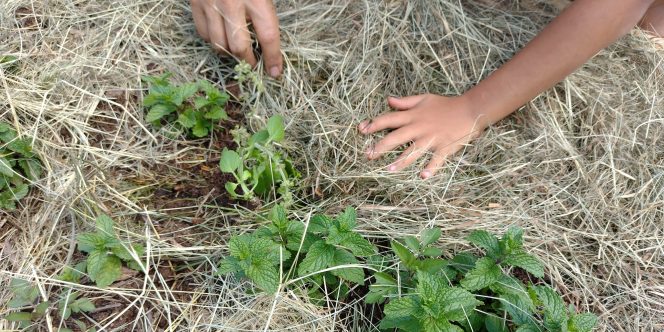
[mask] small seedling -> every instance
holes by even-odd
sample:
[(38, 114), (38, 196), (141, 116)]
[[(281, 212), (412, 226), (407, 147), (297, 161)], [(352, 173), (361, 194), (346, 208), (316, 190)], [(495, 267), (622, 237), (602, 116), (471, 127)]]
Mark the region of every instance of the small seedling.
[(218, 272), (223, 275), (230, 274), (249, 278), (261, 289), (270, 293), (276, 292), (281, 284), (289, 284), (288, 280), (297, 274), (300, 284), (310, 289), (309, 294), (323, 296), (325, 291), (336, 286), (335, 297), (344, 298), (349, 290), (348, 284), (363, 284), (366, 277), (359, 258), (367, 257), (375, 254), (376, 248), (353, 229), (356, 224), (355, 209), (349, 208), (335, 219), (320, 214), (312, 217), (308, 226), (299, 221), (289, 220), (282, 206), (275, 206), (269, 215), (269, 224), (250, 234), (231, 237), (230, 246), (230, 256), (221, 261)]
[(112, 219), (106, 215), (101, 215), (96, 220), (96, 232), (85, 233), (78, 235), (78, 249), (88, 254), (85, 265), (85, 270), (81, 264), (76, 270), (65, 276), (67, 278), (76, 278), (76, 273), (81, 273), (85, 272), (90, 279), (95, 282), (98, 287), (107, 287), (121, 277), (122, 271), (122, 263), (125, 262), (128, 267), (138, 271), (142, 270), (138, 259), (144, 254), (144, 249), (142, 245), (125, 243), (120, 241), (114, 229)]
[(232, 131), (235, 141), (238, 146), (238, 150), (230, 150), (226, 148), (222, 152), (219, 165), (222, 172), (233, 174), (235, 181), (226, 183), (225, 187), (232, 197), (246, 200), (250, 200), (257, 196), (267, 198), (271, 195), (281, 197), (287, 206), (292, 203), (292, 194), (290, 190), (299, 174), (294, 168), (289, 158), (277, 145), (284, 139), (285, 129), (282, 116), (275, 115), (268, 120), (266, 128), (261, 130), (250, 136), (243, 128), (236, 129)]
[(485, 231), (475, 231), (466, 239), (485, 251), (485, 257), (479, 257), (469, 252), (461, 252), (451, 260), (438, 258), (443, 253), (432, 246), (440, 236), (440, 230), (430, 230), (423, 232), (420, 240), (414, 237), (404, 238), (405, 245), (395, 241), (391, 247), (398, 260), (397, 267), (374, 273), (375, 283), (369, 286), (370, 291), (366, 298), (367, 303), (378, 303), (389, 301), (385, 307), (384, 316), (380, 328), (396, 328), (403, 331), (516, 331), (520, 332), (541, 331), (565, 331), (590, 332), (596, 323), (596, 317), (590, 313), (577, 314), (573, 307), (566, 309), (561, 297), (550, 286), (530, 284), (526, 287), (520, 280), (505, 272), (520, 267), (538, 279), (544, 276), (543, 266), (535, 257), (527, 253), (523, 247), (523, 231), (518, 228), (510, 228), (501, 239)]
[(29, 190), (28, 181), (35, 181), (41, 176), (42, 170), (41, 164), (36, 155), (32, 152), (32, 148), (29, 140), (24, 138), (19, 138), (15, 130), (8, 124), (4, 122), (0, 122), (0, 208), (10, 210), (16, 209), (16, 203), (27, 195)]
[(169, 125), (178, 131), (187, 133), (199, 138), (208, 136), (213, 130), (219, 121), (229, 119), (224, 109), (230, 95), (221, 91), (209, 82), (203, 80), (193, 83), (178, 85), (169, 82), (170, 73), (166, 73), (160, 76), (147, 76), (142, 79), (149, 84), (149, 92), (143, 101), (144, 108), (149, 109), (145, 119), (157, 127)]

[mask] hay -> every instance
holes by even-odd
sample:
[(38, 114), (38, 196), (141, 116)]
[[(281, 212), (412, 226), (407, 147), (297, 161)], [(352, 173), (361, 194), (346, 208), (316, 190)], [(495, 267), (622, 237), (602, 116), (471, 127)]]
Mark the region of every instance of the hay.
[[(265, 79), (266, 93), (250, 107), (252, 124), (276, 112), (288, 118), (288, 147), (303, 175), (300, 198), (312, 204), (294, 212), (302, 219), (313, 210), (336, 212), (348, 205), (358, 206), (361, 228), (369, 237), (380, 239), (418, 233), (424, 226), (442, 227), (441, 244), (449, 252), (465, 248), (463, 236), (475, 228), (503, 232), (510, 224), (525, 227), (527, 248), (544, 261), (551, 281), (576, 307), (598, 313), (602, 330), (633, 331), (664, 329), (664, 113), (664, 56), (638, 31), (604, 51), (569, 78), (495, 126), (453, 158), (428, 182), (417, 179), (418, 165), (396, 174), (385, 171), (386, 160), (366, 162), (362, 152), (375, 138), (362, 137), (355, 129), (360, 121), (386, 111), (385, 96), (421, 93), (457, 94), (463, 92), (507, 60), (555, 14), (555, 8), (536, 1), (518, 1), (511, 5), (493, 5), (488, 1), (404, 1), (296, 0), (279, 2), (286, 69), (281, 82)], [(104, 290), (74, 285), (98, 304), (121, 303), (123, 307), (97, 321), (97, 329), (152, 330), (168, 327), (172, 330), (279, 330), (295, 326), (325, 330), (369, 330), (371, 313), (357, 303), (336, 303), (327, 312), (288, 292), (276, 299), (246, 296), (246, 285), (234, 280), (210, 276), (231, 234), (256, 227), (254, 212), (242, 209), (235, 213), (215, 206), (202, 197), (175, 208), (157, 208), (149, 202), (156, 189), (188, 178), (189, 174), (172, 165), (187, 166), (217, 157), (217, 152), (200, 144), (166, 139), (145, 127), (140, 102), (140, 75), (170, 70), (180, 82), (202, 77), (216, 78), (225, 85), (232, 69), (196, 37), (186, 2), (172, 0), (66, 1), (9, 0), (0, 4), (0, 54), (12, 54), (21, 58), (13, 72), (0, 71), (0, 118), (14, 124), (24, 136), (34, 137), (36, 149), (46, 165), (47, 174), (17, 213), (0, 212), (0, 284), (4, 286), (12, 276), (32, 280), (48, 295), (64, 286), (54, 278), (64, 265), (74, 262), (74, 235), (90, 228), (91, 218), (102, 211), (114, 215), (123, 236), (148, 241), (147, 275)], [(0, 287), (0, 303), (6, 303), (10, 295), (5, 287)], [(174, 273), (166, 267), (185, 264)], [(5, 321), (0, 321), (0, 330), (10, 328)], [(60, 324), (53, 314), (51, 327)]]

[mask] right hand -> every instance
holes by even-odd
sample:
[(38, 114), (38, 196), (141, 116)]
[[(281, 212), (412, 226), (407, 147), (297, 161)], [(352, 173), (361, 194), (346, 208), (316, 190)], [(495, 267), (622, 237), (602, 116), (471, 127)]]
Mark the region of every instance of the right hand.
[(192, 12), (197, 31), (202, 38), (213, 45), (215, 50), (223, 54), (230, 54), (245, 61), (254, 67), (257, 62), (252, 49), (252, 38), (248, 29), (247, 18), (253, 23), (257, 39), (262, 49), (266, 71), (271, 77), (277, 77), (281, 74), (283, 67), (283, 62), (280, 49), (280, 43), (279, 24), (274, 5), (271, 0), (191, 0)]

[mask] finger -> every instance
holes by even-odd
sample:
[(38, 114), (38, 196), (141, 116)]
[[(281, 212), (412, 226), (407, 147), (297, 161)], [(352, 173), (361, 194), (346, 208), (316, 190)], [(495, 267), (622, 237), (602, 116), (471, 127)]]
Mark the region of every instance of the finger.
[(217, 2), (224, 15), (223, 17), (225, 25), (229, 51), (237, 58), (244, 60), (252, 66), (256, 66), (256, 60), (251, 45), (251, 36), (248, 29), (246, 19), (246, 12), (241, 2), (237, 1), (223, 1), (219, 0)]
[(425, 168), (420, 174), (421, 178), (426, 179), (431, 178), (444, 164), (447, 158), (448, 154), (443, 151), (441, 151), (434, 154)]
[(364, 134), (369, 134), (386, 129), (390, 129), (399, 128), (409, 124), (411, 116), (409, 113), (401, 112), (392, 112), (381, 115), (374, 119), (361, 122), (358, 128)]
[(205, 12), (202, 6), (202, 0), (191, 0), (190, 2), (191, 4), (192, 14), (195, 26), (197, 32), (205, 41), (210, 42), (208, 30), (208, 24)]
[(372, 148), (367, 151), (367, 157), (370, 159), (376, 159), (381, 157), (385, 153), (393, 150), (397, 147), (405, 144), (409, 142), (413, 139), (417, 132), (408, 128), (402, 128), (391, 133), (386, 136), (382, 139)]
[(398, 171), (403, 169), (407, 167), (422, 156), (427, 150), (418, 146), (417, 143), (414, 143), (399, 156), (388, 168), (389, 171)]
[(413, 95), (415, 96), (400, 97), (402, 98), (394, 97), (388, 97), (388, 104), (393, 108), (399, 110), (406, 110), (410, 109), (414, 107), (426, 97), (426, 95)]
[(258, 6), (248, 6), (247, 9), (252, 20), (258, 41), (261, 46), (266, 70), (270, 76), (276, 78), (281, 74), (283, 67), (283, 61), (281, 53), (279, 25), (275, 7), (271, 0), (264, 5)]
[(216, 6), (208, 6), (205, 11), (205, 15), (207, 23), (207, 28), (209, 39), (209, 41), (214, 49), (221, 54), (229, 54), (229, 50), (228, 46), (227, 37), (225, 29), (225, 24), (218, 7)]

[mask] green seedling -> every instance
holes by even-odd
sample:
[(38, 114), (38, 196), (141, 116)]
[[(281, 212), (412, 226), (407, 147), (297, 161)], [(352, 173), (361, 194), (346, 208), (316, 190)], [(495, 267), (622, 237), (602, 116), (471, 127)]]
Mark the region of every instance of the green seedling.
[(308, 225), (296, 220), (289, 220), (283, 206), (275, 206), (269, 216), (269, 223), (251, 234), (232, 237), (230, 243), (230, 256), (221, 261), (218, 272), (223, 275), (232, 274), (248, 278), (261, 289), (270, 293), (276, 292), (281, 284), (295, 284), (289, 281), (297, 280), (309, 290), (309, 296), (323, 296), (332, 288), (337, 288), (331, 293), (338, 297), (345, 297), (349, 290), (349, 285), (364, 283), (365, 275), (360, 259), (376, 254), (376, 248), (354, 230), (356, 219), (355, 209), (349, 208), (334, 219), (324, 215), (313, 216)]
[(42, 169), (40, 161), (32, 151), (30, 140), (25, 138), (19, 138), (12, 126), (4, 122), (0, 122), (0, 208), (10, 210), (16, 209), (16, 203), (27, 195), (29, 191), (29, 181), (35, 181), (42, 175)]
[(235, 181), (227, 182), (225, 186), (232, 197), (247, 200), (253, 199), (257, 196), (267, 199), (271, 195), (281, 197), (287, 206), (293, 202), (291, 190), (294, 180), (301, 175), (293, 167), (287, 155), (277, 145), (284, 139), (285, 129), (282, 117), (277, 115), (270, 118), (265, 129), (260, 130), (251, 136), (242, 127), (231, 131), (238, 146), (237, 150), (230, 150), (226, 148), (222, 151), (219, 166), (222, 172), (234, 175)]
[(404, 331), (516, 331), (520, 332), (539, 331), (567, 331), (590, 332), (598, 319), (591, 313), (577, 313), (573, 307), (566, 308), (561, 297), (549, 286), (531, 284), (525, 285), (507, 272), (519, 267), (538, 279), (544, 276), (543, 266), (535, 257), (527, 253), (523, 247), (523, 230), (511, 227), (500, 239), (485, 231), (475, 231), (466, 239), (485, 251), (483, 258), (468, 252), (461, 252), (449, 260), (440, 258), (442, 251), (432, 246), (440, 237), (440, 230), (428, 230), (423, 232), (419, 240), (414, 237), (406, 237), (403, 242), (392, 242), (392, 248), (398, 263), (391, 269), (382, 269), (373, 275), (375, 281), (369, 288), (369, 293), (366, 298), (366, 303), (381, 303), (388, 300), (380, 326), (383, 330), (395, 328)]
[(208, 136), (213, 130), (219, 121), (228, 119), (225, 107), (229, 99), (229, 95), (221, 91), (209, 82), (203, 80), (193, 83), (187, 83), (180, 85), (173, 84), (169, 79), (171, 73), (166, 73), (160, 76), (147, 76), (142, 79), (149, 84), (149, 90), (143, 101), (144, 108), (149, 109), (145, 120), (157, 127), (169, 125), (177, 131), (199, 138)]
[(106, 215), (101, 215), (96, 220), (96, 231), (94, 232), (80, 234), (77, 238), (79, 250), (88, 254), (85, 263), (85, 270), (81, 264), (75, 270), (70, 272), (65, 278), (76, 278), (75, 274), (85, 272), (90, 279), (95, 282), (98, 287), (107, 287), (118, 279), (122, 273), (123, 262), (130, 268), (138, 271), (142, 270), (139, 259), (144, 253), (144, 248), (142, 245), (126, 243), (121, 241), (115, 232), (112, 219)]

